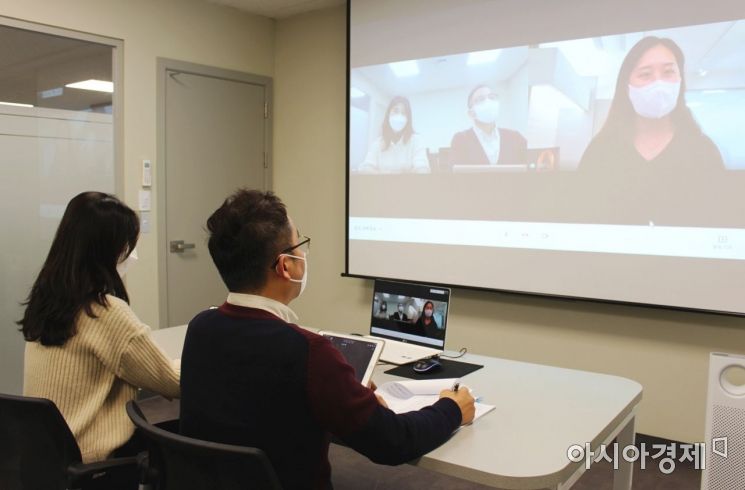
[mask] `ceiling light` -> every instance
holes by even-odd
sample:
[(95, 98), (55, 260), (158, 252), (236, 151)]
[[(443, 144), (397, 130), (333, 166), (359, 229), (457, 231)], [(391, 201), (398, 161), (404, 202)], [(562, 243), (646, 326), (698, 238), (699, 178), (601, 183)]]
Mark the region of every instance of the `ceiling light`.
[(65, 85), (66, 87), (86, 90), (102, 92), (113, 93), (114, 89), (113, 82), (97, 80), (93, 79), (72, 83)]
[(0, 101), (0, 105), (12, 106), (19, 107), (28, 107), (30, 108), (35, 106), (31, 104), (9, 102)]
[(495, 62), (499, 57), (501, 53), (502, 49), (495, 49), (497, 50), (492, 50), (473, 52), (469, 53), (467, 60), (467, 66), (490, 63)]
[(395, 76), (401, 78), (410, 77), (418, 75), (420, 71), (417, 61), (413, 60), (408, 61), (404, 61), (400, 62), (388, 63)]

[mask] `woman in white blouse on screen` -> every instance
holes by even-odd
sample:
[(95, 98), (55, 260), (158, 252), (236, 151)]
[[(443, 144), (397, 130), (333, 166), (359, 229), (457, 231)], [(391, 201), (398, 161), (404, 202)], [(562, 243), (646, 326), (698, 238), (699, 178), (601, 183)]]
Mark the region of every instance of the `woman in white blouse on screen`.
[(382, 125), (381, 136), (372, 143), (363, 163), (359, 166), (359, 171), (363, 173), (429, 173), (430, 169), (424, 144), (420, 136), (414, 132), (410, 102), (406, 97), (398, 96), (392, 99), (388, 106)]

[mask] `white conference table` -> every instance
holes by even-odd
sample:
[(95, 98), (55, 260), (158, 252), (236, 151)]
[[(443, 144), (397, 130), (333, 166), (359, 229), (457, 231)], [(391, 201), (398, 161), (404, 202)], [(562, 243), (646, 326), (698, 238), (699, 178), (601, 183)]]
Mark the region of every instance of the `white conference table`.
[[(631, 380), (615, 376), (476, 355), (467, 354), (462, 361), (480, 364), (485, 367), (462, 378), (462, 383), (470, 388), (488, 404), (495, 405), (495, 409), (472, 424), (461, 428), (448, 442), (413, 463), (420, 467), (493, 487), (508, 489), (547, 489), (564, 490), (570, 488), (585, 471), (585, 462), (571, 462), (567, 454), (569, 447), (589, 443), (593, 451), (617, 438), (619, 446), (618, 470), (614, 471), (613, 490), (631, 490), (633, 464), (619, 457), (623, 448), (634, 443), (636, 410), (642, 396), (642, 386)], [(154, 331), (152, 336), (171, 358), (180, 358), (186, 327), (181, 326)], [(391, 365), (378, 365), (373, 377), (377, 385), (399, 378), (384, 373)]]

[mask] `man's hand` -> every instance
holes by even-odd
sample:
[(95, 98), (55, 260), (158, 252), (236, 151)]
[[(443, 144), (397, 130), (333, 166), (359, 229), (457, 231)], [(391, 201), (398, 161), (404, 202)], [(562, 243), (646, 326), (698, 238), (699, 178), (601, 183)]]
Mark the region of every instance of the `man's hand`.
[(461, 424), (464, 425), (471, 423), (473, 421), (475, 414), (475, 401), (468, 388), (464, 386), (460, 386), (457, 391), (447, 390), (440, 391), (440, 398), (451, 398), (457, 403), (462, 415), (462, 420)]
[[(375, 394), (379, 404), (385, 408), (389, 408), (387, 404), (383, 398), (379, 395)], [(374, 393), (377, 389), (377, 387), (373, 381), (371, 379), (369, 386), (369, 387)]]

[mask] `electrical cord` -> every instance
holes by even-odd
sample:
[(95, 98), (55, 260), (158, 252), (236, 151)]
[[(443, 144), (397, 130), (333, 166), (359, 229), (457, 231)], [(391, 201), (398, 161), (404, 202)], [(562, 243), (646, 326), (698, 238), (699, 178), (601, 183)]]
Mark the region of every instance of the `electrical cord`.
[(453, 356), (444, 354), (444, 353), (439, 355), (439, 357), (449, 358), (452, 359), (456, 359), (464, 356), (467, 352), (467, 349), (468, 348), (464, 347), (459, 350), (459, 354)]

